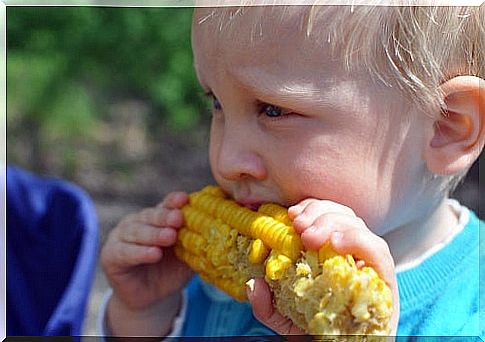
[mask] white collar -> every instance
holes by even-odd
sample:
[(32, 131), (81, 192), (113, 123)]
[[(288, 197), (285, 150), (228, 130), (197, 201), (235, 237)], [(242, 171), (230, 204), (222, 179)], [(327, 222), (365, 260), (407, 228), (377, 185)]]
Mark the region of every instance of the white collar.
[(460, 205), (458, 201), (454, 199), (448, 199), (447, 202), (452, 209), (455, 213), (458, 218), (458, 222), (457, 224), (450, 233), (448, 237), (437, 245), (435, 245), (420, 256), (415, 259), (398, 266), (397, 265), (395, 269), (397, 273), (406, 271), (416, 267), (429, 258), (438, 252), (452, 241), (465, 227), (469, 220), (469, 209), (464, 206)]

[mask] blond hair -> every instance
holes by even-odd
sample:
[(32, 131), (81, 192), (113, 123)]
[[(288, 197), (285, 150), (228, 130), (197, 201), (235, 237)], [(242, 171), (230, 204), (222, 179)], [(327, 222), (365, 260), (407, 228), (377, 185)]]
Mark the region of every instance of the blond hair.
[[(345, 10), (333, 11), (332, 22), (323, 26), (333, 51), (340, 50), (344, 65), (348, 70), (352, 70), (354, 66), (365, 67), (371, 75), (378, 78), (389, 86), (397, 86), (427, 112), (436, 105), (442, 106), (442, 95), (439, 91), (439, 85), (455, 76), (464, 75), (485, 76), (483, 49), (485, 37), (485, 5), (480, 7), (436, 6), (347, 6)], [(323, 14), (328, 11), (328, 7), (313, 6), (310, 12), (307, 29), (307, 36), (322, 33), (322, 25), (319, 21)]]

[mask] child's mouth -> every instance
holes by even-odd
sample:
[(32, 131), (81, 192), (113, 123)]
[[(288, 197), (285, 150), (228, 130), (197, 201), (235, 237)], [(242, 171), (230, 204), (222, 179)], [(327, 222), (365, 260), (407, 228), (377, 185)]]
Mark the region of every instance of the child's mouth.
[(240, 205), (254, 211), (257, 211), (262, 204), (262, 202), (246, 201), (237, 201), (239, 205)]

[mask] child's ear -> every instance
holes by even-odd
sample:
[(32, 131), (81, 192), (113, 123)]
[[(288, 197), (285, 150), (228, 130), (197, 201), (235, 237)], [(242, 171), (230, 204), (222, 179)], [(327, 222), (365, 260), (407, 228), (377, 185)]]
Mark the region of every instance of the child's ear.
[(484, 145), (485, 139), (485, 80), (472, 76), (458, 76), (444, 82), (441, 86), (444, 96), (445, 107), (439, 118), (434, 123), (434, 129), (425, 152), (425, 159), (429, 170), (435, 174), (448, 175), (456, 174), (468, 168), (478, 157)]

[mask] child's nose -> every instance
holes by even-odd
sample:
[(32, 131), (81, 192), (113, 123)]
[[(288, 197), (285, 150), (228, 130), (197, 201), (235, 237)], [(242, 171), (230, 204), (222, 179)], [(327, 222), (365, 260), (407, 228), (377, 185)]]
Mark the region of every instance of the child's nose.
[(227, 180), (238, 180), (242, 178), (253, 178), (259, 180), (265, 179), (267, 175), (262, 156), (253, 148), (249, 145), (253, 145), (254, 141), (248, 144), (248, 137), (242, 137), (238, 134), (226, 134), (226, 138), (224, 138), (219, 151), (219, 156), (217, 165), (220, 175)]

